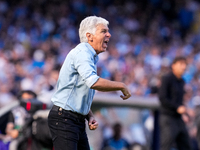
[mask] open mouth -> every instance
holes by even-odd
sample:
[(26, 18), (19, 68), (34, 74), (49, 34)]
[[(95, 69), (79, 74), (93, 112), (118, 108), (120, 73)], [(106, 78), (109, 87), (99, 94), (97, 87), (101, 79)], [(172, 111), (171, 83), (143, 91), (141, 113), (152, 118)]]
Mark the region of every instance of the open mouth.
[(108, 44), (109, 40), (105, 40), (103, 46), (105, 48), (109, 47), (108, 46)]
[(108, 44), (108, 41), (104, 41), (104, 43)]

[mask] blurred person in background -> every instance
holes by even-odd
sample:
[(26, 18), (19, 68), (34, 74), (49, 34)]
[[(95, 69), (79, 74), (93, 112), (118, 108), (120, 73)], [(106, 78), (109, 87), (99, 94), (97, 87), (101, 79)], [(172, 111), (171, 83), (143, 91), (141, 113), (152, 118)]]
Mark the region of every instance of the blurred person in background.
[(122, 132), (122, 125), (119, 123), (115, 123), (113, 126), (113, 136), (111, 138), (107, 139), (106, 138), (103, 142), (102, 150), (130, 150), (130, 145), (124, 138), (123, 139), (121, 134)]
[[(42, 77), (44, 80), (44, 82), (41, 82), (41, 85), (37, 85), (41, 87), (37, 89), (41, 89), (40, 90), (38, 93), (38, 99), (42, 102), (46, 104), (49, 109), (51, 108), (53, 104), (51, 100), (52, 95), (55, 93), (56, 89), (56, 83), (58, 79), (60, 67), (60, 65), (55, 66), (51, 71), (49, 71), (47, 75)], [(41, 88), (42, 87), (44, 88)]]
[[(24, 90), (22, 91), (21, 91), (18, 97), (19, 101), (20, 101), (20, 105), (12, 109), (9, 115), (8, 122), (6, 128), (6, 133), (5, 138), (9, 139), (11, 141), (9, 145), (9, 150), (26, 150), (30, 148), (33, 150), (41, 150), (44, 148), (48, 149), (48, 148), (52, 149), (51, 137), (50, 134), (47, 123), (47, 116), (46, 114), (46, 119), (38, 119), (34, 117), (35, 113), (38, 112), (38, 116), (40, 116), (40, 117), (46, 113), (44, 111), (39, 113), (38, 109), (39, 110), (44, 110), (46, 105), (41, 102), (37, 99), (37, 97), (36, 93), (30, 90)], [(33, 127), (33, 120), (37, 126), (38, 127)], [(47, 141), (47, 144), (43, 142)], [(37, 137), (40, 136), (40, 138)]]
[(9, 90), (10, 90), (10, 85), (3, 83), (1, 83), (0, 90), (0, 108), (1, 108), (12, 103), (12, 102), (16, 101), (15, 97), (13, 96)]
[(187, 65), (186, 58), (184, 57), (179, 56), (174, 59), (171, 66), (172, 71), (170, 73), (166, 74), (162, 77), (161, 84), (159, 92), (159, 98), (161, 103), (160, 114), (160, 150), (169, 150), (174, 146), (172, 145), (176, 143), (177, 148), (180, 150), (191, 150), (191, 145), (190, 140), (186, 126), (183, 120), (182, 119), (182, 115), (184, 115), (184, 117), (188, 117), (186, 108), (183, 103), (183, 97), (185, 92), (184, 89), (184, 81), (182, 77), (186, 69)]
[[(21, 105), (18, 106), (12, 109), (9, 115), (8, 122), (6, 128), (6, 133), (5, 138), (10, 140), (11, 142), (8, 149), (13, 150), (18, 150), (18, 149), (22, 150), (26, 150), (28, 146), (28, 142), (27, 138), (31, 136), (30, 129), (25, 128), (24, 132), (23, 130), (25, 125), (28, 118), (30, 118), (30, 115), (26, 109), (26, 107), (24, 107)], [(20, 101), (20, 103), (26, 102), (31, 99), (36, 99), (37, 95), (32, 91), (29, 90), (25, 90), (21, 92), (18, 97)]]
[(198, 147), (199, 149), (200, 147), (200, 92), (197, 93), (199, 94), (195, 96), (192, 100), (193, 106), (194, 104), (194, 110), (193, 108), (194, 112), (194, 120), (195, 128), (196, 126), (194, 133), (195, 131), (194, 135), (195, 135)]
[(80, 42), (74, 49), (70, 51), (65, 60), (61, 68), (57, 84), (57, 89), (55, 93), (52, 98), (53, 106), (49, 114), (48, 119), (49, 126), (52, 136), (53, 145), (55, 150), (62, 150), (66, 149), (66, 147), (70, 150), (88, 150), (90, 149), (87, 136), (85, 129), (85, 119), (89, 120), (88, 121), (88, 125), (90, 130), (95, 130), (98, 126), (98, 122), (96, 121), (92, 112), (90, 109), (95, 91), (96, 90), (107, 92), (110, 91), (120, 91), (124, 94), (120, 96), (123, 100), (128, 99), (131, 95), (128, 90), (126, 85), (121, 82), (111, 81), (106, 79), (100, 78), (97, 74), (96, 68), (96, 64), (98, 60), (98, 54), (105, 52), (108, 46), (108, 43), (111, 36), (108, 26), (109, 22), (103, 18), (94, 16), (90, 16), (81, 21), (79, 31)]

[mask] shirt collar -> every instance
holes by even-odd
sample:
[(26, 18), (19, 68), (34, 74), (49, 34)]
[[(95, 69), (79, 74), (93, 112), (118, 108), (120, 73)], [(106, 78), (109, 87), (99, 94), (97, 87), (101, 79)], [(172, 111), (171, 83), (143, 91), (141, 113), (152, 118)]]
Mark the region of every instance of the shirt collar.
[(86, 45), (88, 48), (92, 53), (94, 57), (95, 63), (96, 64), (98, 62), (99, 58), (96, 52), (93, 48), (89, 43), (86, 43)]
[(181, 78), (177, 78), (173, 72), (171, 70), (171, 74), (173, 77), (174, 78), (178, 81), (179, 81), (183, 80), (181, 76)]

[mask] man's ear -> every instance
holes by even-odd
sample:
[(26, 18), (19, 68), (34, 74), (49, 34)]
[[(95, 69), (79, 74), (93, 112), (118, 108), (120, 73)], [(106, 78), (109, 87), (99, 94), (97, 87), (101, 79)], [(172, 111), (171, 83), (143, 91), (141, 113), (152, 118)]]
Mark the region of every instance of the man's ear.
[(87, 36), (88, 41), (92, 42), (93, 40), (93, 35), (90, 33), (86, 33), (86, 38)]

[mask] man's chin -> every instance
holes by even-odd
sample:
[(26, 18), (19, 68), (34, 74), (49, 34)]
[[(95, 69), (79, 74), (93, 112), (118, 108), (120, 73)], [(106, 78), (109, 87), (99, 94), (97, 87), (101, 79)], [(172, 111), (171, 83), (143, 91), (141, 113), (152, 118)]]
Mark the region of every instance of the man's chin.
[(107, 47), (105, 48), (103, 48), (104, 53), (106, 50), (107, 52)]
[(103, 48), (100, 52), (101, 53), (107, 51), (107, 48)]

